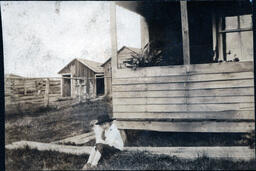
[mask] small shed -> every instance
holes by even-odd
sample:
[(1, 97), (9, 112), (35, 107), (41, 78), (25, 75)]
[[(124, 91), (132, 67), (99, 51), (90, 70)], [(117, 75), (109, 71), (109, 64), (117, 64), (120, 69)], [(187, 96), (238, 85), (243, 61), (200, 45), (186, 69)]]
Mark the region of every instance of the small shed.
[(101, 68), (101, 63), (100, 63), (82, 58), (75, 58), (59, 71), (60, 72), (57, 73), (62, 75), (61, 86), (61, 93), (62, 97), (78, 97), (93, 98), (97, 96), (105, 94), (104, 93), (104, 72), (102, 66)]
[(111, 57), (109, 58), (100, 66), (104, 68), (104, 75), (105, 91), (105, 95), (112, 96), (112, 72), (111, 61)]

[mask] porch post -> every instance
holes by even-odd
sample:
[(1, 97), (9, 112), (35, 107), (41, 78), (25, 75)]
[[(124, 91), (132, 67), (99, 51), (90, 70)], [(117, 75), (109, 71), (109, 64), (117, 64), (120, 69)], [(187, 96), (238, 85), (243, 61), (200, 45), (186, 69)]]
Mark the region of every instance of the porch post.
[(181, 18), (182, 30), (183, 46), (183, 59), (184, 65), (186, 65), (190, 64), (190, 55), (189, 38), (189, 28), (188, 23), (187, 6), (187, 1), (183, 0), (181, 1), (180, 2)]
[[(255, 79), (256, 73), (256, 38), (255, 40), (256, 32), (256, 19), (255, 21), (256, 17), (256, 4), (255, 0), (253, 0), (252, 3), (252, 8), (253, 20), (252, 18), (253, 24), (253, 38), (254, 36), (253, 43), (253, 55), (254, 71), (254, 85), (256, 85), (256, 77)], [(254, 140), (254, 144), (255, 142), (254, 148), (255, 152), (254, 157), (256, 160), (256, 109), (255, 111), (256, 107), (256, 95), (255, 97), (256, 91), (256, 86), (254, 86), (254, 137), (255, 135)]]
[(218, 30), (217, 30), (218, 32), (218, 37), (217, 35), (218, 41), (217, 39), (218, 45), (217, 44), (218, 48), (218, 59), (220, 60), (224, 60), (223, 49), (223, 34), (221, 33), (219, 33), (222, 29), (222, 21), (223, 23), (222, 19), (223, 21), (222, 17), (218, 17)]
[(216, 60), (217, 54), (217, 30), (216, 21), (216, 17), (214, 11), (212, 11), (212, 29), (213, 43), (213, 49), (214, 53), (213, 60)]
[(141, 32), (141, 48), (143, 49), (145, 45), (149, 42), (149, 36), (148, 25), (145, 18), (146, 17), (140, 16), (140, 20)]
[(117, 35), (116, 18), (116, 6), (115, 2), (111, 2), (110, 7), (110, 21), (111, 37), (111, 44), (112, 56), (111, 54), (112, 58), (111, 62), (112, 68), (112, 73), (115, 73), (117, 69)]

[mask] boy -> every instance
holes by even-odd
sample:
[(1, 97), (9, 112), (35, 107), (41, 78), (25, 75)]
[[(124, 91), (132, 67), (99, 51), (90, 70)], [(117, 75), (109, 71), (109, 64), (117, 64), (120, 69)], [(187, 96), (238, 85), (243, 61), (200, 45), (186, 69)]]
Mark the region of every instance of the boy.
[(113, 119), (110, 119), (108, 115), (101, 115), (100, 117), (99, 115), (97, 122), (92, 121), (91, 123), (93, 126), (94, 134), (95, 132), (96, 143), (91, 152), (89, 158), (87, 162), (82, 169), (84, 170), (96, 167), (102, 156), (105, 159), (109, 158), (112, 155), (123, 150), (124, 144), (120, 133)]

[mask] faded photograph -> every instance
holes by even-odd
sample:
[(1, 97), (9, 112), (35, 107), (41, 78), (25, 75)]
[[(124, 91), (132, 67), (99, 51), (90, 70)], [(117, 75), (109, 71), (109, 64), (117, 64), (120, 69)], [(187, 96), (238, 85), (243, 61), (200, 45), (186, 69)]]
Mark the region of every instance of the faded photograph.
[(9, 171), (24, 170), (256, 170), (255, 147), (254, 60), (253, 27), (253, 0), (211, 1), (191, 1), (181, 0), (176, 1), (0, 1), (1, 11), (4, 58), (5, 141), (5, 169)]

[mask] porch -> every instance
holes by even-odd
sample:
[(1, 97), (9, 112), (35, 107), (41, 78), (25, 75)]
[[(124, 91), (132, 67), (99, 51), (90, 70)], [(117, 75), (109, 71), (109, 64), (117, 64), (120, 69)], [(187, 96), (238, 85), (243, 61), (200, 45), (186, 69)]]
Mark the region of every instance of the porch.
[[(245, 15), (251, 14), (249, 1), (245, 1), (238, 3), (229, 4), (229, 9), (227, 9), (226, 4), (210, 2), (198, 4), (201, 8), (206, 7), (206, 9), (199, 11), (195, 9), (196, 5), (192, 2), (180, 1), (180, 2), (161, 4), (154, 6), (150, 6), (150, 3), (136, 2), (118, 2), (112, 4), (111, 9), (112, 56), (112, 81), (113, 103), (113, 117), (117, 119), (119, 129), (125, 129), (148, 130), (170, 132), (249, 132), (253, 130), (255, 126), (254, 119), (254, 86), (253, 61), (252, 52), (245, 54), (245, 47), (241, 46), (240, 61), (236, 59), (230, 62), (227, 50), (228, 42), (226, 41), (228, 33), (239, 32), (248, 32), (252, 35), (252, 26), (245, 28), (231, 29), (224, 27), (227, 17)], [(141, 47), (153, 40), (157, 39), (162, 41), (162, 46), (169, 48), (172, 42), (176, 48), (167, 51), (167, 66), (139, 67), (135, 70), (128, 68), (119, 68), (119, 62), (116, 54), (117, 50), (116, 17), (116, 4), (141, 15)], [(202, 11), (208, 15), (207, 23), (200, 29), (205, 31), (201, 33), (195, 30), (202, 26), (191, 25), (192, 20), (196, 20)], [(169, 15), (175, 18), (168, 26), (156, 25), (167, 20), (155, 19), (156, 14), (162, 14), (157, 17), (159, 18)], [(155, 12), (154, 15), (147, 11), (150, 9)], [(194, 35), (198, 35), (196, 40)]]

